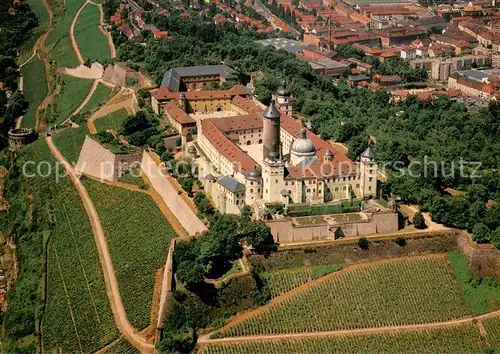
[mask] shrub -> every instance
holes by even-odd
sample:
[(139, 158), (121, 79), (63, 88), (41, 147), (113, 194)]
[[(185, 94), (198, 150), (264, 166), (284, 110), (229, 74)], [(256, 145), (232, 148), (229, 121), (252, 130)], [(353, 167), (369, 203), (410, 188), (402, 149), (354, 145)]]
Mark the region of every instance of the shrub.
[(369, 240), (365, 237), (363, 237), (358, 240), (358, 245), (361, 249), (366, 250), (368, 249), (370, 244)]
[(398, 236), (400, 237), (398, 237), (393, 241), (399, 246), (404, 247), (406, 244), (406, 239), (404, 237)]
[(414, 216), (413, 219), (413, 225), (418, 229), (424, 229), (427, 227), (424, 217), (420, 211), (417, 211)]

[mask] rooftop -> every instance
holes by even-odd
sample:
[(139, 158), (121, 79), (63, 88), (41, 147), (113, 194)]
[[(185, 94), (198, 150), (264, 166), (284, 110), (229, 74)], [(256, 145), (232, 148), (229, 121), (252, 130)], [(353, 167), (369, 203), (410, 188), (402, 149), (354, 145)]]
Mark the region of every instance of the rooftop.
[(164, 88), (168, 88), (173, 91), (179, 91), (180, 89), (181, 82), (184, 77), (211, 76), (218, 75), (226, 79), (238, 79), (237, 72), (226, 65), (206, 65), (174, 68), (169, 70), (165, 73), (160, 87)]
[(305, 47), (302, 43), (294, 40), (283, 38), (269, 38), (271, 39), (258, 40), (257, 43), (259, 43), (265, 46), (273, 46), (275, 49), (280, 50), (284, 50), (290, 53), (294, 54), (298, 52), (303, 50)]

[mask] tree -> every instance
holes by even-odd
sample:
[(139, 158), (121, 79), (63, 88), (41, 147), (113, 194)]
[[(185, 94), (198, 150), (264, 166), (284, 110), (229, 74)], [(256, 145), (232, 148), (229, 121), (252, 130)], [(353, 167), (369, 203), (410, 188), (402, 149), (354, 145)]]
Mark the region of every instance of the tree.
[(492, 244), (496, 247), (500, 249), (500, 227), (498, 227), (498, 228), (492, 231), (491, 234), (490, 240)]
[(25, 114), (29, 104), (22, 93), (18, 92), (17, 92), (12, 95), (12, 96), (5, 112), (5, 118), (7, 119), (11, 119), (19, 117)]
[(191, 353), (194, 346), (192, 338), (188, 338), (182, 335), (176, 335), (167, 332), (164, 338), (159, 342), (158, 346), (158, 350), (160, 354), (176, 353), (180, 353), (182, 354), (187, 353)]
[(476, 242), (481, 244), (483, 243), (487, 243), (490, 241), (491, 233), (490, 229), (484, 224), (482, 223), (477, 223), (474, 225), (472, 239)]
[(147, 129), (151, 127), (151, 122), (147, 119), (146, 115), (143, 111), (139, 111), (134, 115), (129, 116), (123, 123), (123, 131), (122, 131), (124, 135), (130, 135), (139, 131)]
[(425, 229), (427, 226), (425, 222), (425, 219), (423, 215), (420, 211), (417, 211), (414, 216), (413, 219), (413, 225), (418, 229)]
[(243, 226), (242, 235), (246, 242), (248, 244), (258, 251), (269, 247), (274, 244), (274, 240), (269, 227), (261, 221), (251, 222), (253, 221), (246, 221)]
[(204, 282), (205, 270), (203, 266), (197, 262), (187, 260), (182, 262), (177, 265), (176, 277), (180, 281), (188, 288), (192, 288), (199, 284)]
[(398, 246), (403, 247), (406, 245), (406, 239), (404, 237), (398, 236), (400, 237), (396, 237), (396, 239), (394, 241)]

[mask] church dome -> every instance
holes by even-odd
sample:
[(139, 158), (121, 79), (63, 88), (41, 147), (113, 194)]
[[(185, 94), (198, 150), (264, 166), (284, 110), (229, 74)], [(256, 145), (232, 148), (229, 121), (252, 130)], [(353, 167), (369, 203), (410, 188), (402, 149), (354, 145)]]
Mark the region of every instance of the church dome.
[(299, 138), (295, 139), (292, 144), (291, 147), (291, 153), (297, 156), (311, 156), (315, 154), (315, 148), (313, 143), (312, 140), (306, 137), (306, 129), (302, 128), (300, 132)]
[(261, 178), (261, 173), (258, 169), (254, 169), (250, 171), (249, 171), (246, 176), (246, 179), (253, 181), (259, 181)]
[(288, 97), (291, 96), (291, 91), (286, 88), (287, 87), (281, 86), (283, 87), (280, 87), (277, 93), (280, 96)]

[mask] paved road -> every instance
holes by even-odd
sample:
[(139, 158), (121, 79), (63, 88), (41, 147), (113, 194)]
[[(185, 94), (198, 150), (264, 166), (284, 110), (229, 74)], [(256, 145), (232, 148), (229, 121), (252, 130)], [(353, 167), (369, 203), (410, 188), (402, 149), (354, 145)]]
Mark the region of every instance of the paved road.
[(121, 298), (117, 281), (107, 243), (105, 235), (98, 214), (92, 201), (87, 191), (76, 174), (75, 170), (56, 147), (53, 142), (51, 137), (46, 137), (45, 141), (54, 157), (64, 166), (70, 179), (78, 191), (86, 212), (89, 218), (94, 236), (105, 281), (108, 298), (110, 302), (113, 315), (117, 326), (119, 330), (132, 345), (143, 353), (154, 353), (154, 345), (146, 342), (132, 326), (128, 320)]

